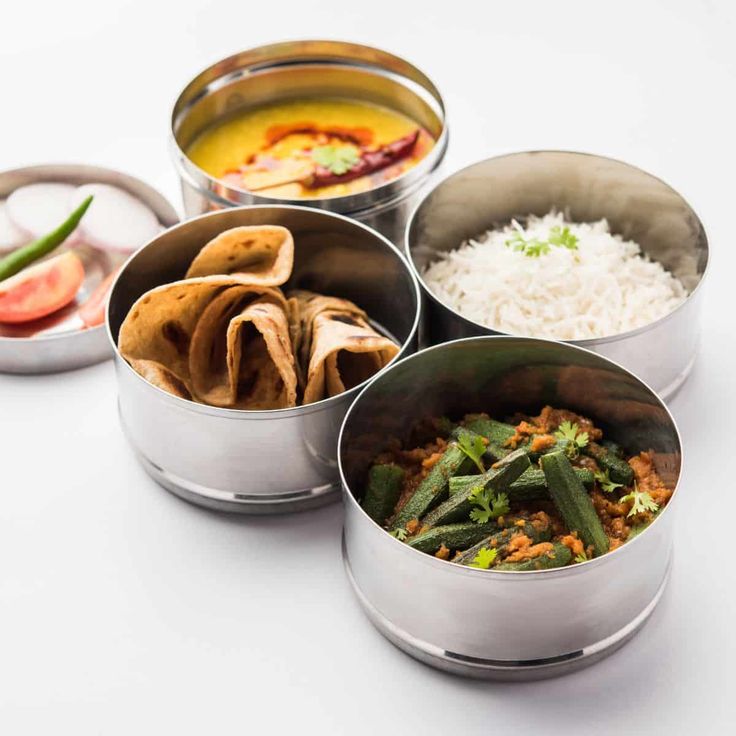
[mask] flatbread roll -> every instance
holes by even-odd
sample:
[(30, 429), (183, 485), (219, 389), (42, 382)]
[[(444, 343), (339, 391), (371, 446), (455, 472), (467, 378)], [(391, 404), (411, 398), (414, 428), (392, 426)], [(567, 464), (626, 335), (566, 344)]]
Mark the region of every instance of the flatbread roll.
[(139, 359), (134, 359), (129, 361), (134, 370), (146, 380), (153, 385), (171, 394), (187, 400), (192, 400), (192, 395), (190, 389), (183, 380), (165, 367), (156, 361)]
[[(246, 288), (234, 283), (230, 277), (214, 276), (175, 282), (157, 287), (142, 295), (131, 308), (120, 329), (118, 344), (121, 355), (131, 364), (135, 360), (153, 361), (163, 367), (186, 385), (191, 386), (190, 361), (190, 346), (197, 323), (211, 301), (221, 292), (235, 286)], [(269, 294), (283, 300), (280, 291), (266, 287), (246, 287), (252, 298)]]
[(296, 405), (297, 376), (290, 335), (286, 301), (280, 292), (274, 289), (261, 296), (255, 295), (251, 287), (233, 286), (217, 295), (207, 306), (197, 324), (191, 341), (190, 358), (190, 371), (194, 393), (199, 400), (214, 406), (252, 410), (289, 408)]
[(307, 368), (310, 360), (314, 319), (320, 312), (331, 309), (362, 318), (367, 321), (367, 314), (353, 303), (348, 300), (337, 297), (326, 296), (306, 290), (292, 290), (289, 294), (289, 302), (292, 306), (293, 313), (298, 321), (298, 326), (293, 328), (295, 353), (299, 364), (306, 375)]
[(280, 286), (288, 280), (292, 272), (294, 255), (294, 242), (290, 231), (280, 226), (241, 226), (224, 231), (204, 246), (192, 262), (186, 274), (186, 279), (212, 275), (230, 275), (235, 280), (246, 285)]
[(390, 339), (377, 333), (364, 317), (359, 314), (361, 310), (347, 300), (340, 300), (343, 304), (341, 309), (324, 309), (315, 313), (309, 327), (309, 360), (307, 364), (303, 403), (308, 404), (339, 394), (356, 386), (370, 378), (392, 360), (399, 351), (399, 347)]
[(289, 279), (293, 265), (294, 245), (290, 232), (281, 226), (237, 227), (224, 232), (204, 246), (191, 265), (184, 280), (154, 288), (138, 299), (121, 325), (118, 343), (122, 356), (150, 383), (177, 396), (218, 407), (251, 410), (282, 409), (315, 402), (351, 389), (380, 371), (400, 350), (395, 343), (372, 328), (365, 312), (348, 300), (300, 290), (291, 293), (288, 300), (278, 287)]

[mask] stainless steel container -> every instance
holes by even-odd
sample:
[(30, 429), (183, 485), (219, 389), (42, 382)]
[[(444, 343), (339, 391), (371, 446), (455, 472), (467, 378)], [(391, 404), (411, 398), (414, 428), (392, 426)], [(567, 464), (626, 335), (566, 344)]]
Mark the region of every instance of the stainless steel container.
[[(24, 325), (2, 327), (0, 334), (0, 372), (34, 374), (70, 370), (93, 364), (112, 357), (104, 325), (86, 329), (74, 329), (74, 315), (68, 318), (62, 314), (58, 320), (54, 315), (53, 327), (40, 334), (24, 337)], [(179, 222), (177, 213), (168, 201), (154, 189), (137, 178), (111, 169), (77, 164), (52, 164), (31, 166), (0, 172), (0, 199), (4, 199), (18, 187), (37, 182), (59, 182), (77, 185), (94, 182), (110, 184), (125, 190), (150, 207), (164, 228)], [(126, 255), (109, 253), (84, 246), (75, 248), (85, 264), (85, 279), (81, 291), (83, 297), (87, 297), (104, 277), (125, 260)]]
[(136, 299), (151, 288), (183, 277), (186, 269), (200, 248), (220, 232), (240, 225), (279, 224), (291, 230), (295, 241), (294, 271), (288, 285), (352, 299), (401, 345), (400, 357), (415, 351), (420, 305), (419, 287), (402, 254), (381, 235), (346, 217), (311, 209), (291, 206), (257, 206), (224, 210), (196, 217), (166, 231), (129, 260), (115, 283), (108, 308), (108, 334), (115, 351), (120, 416), (126, 435), (146, 471), (165, 488), (193, 503), (219, 510), (258, 513), (283, 512), (317, 506), (338, 498), (337, 437), (343, 416), (360, 387), (310, 405), (271, 411), (248, 411), (216, 408), (177, 398), (149, 384), (129, 366), (116, 349), (119, 327)]
[(469, 320), (435, 298), (421, 275), (438, 254), (456, 248), (466, 239), (530, 214), (541, 216), (555, 208), (566, 213), (573, 221), (588, 222), (607, 218), (613, 232), (638, 242), (645, 253), (676, 275), (691, 293), (685, 302), (672, 313), (647, 326), (610, 337), (572, 342), (615, 360), (637, 374), (664, 397), (670, 397), (685, 380), (694, 363), (699, 342), (702, 283), (708, 263), (709, 248), (704, 228), (694, 211), (680, 195), (661, 180), (637, 168), (615, 160), (587, 154), (556, 151), (543, 151), (512, 154), (482, 161), (453, 174), (437, 185), (412, 214), (406, 233), (406, 250), (428, 300), (426, 340), (431, 344), (475, 335), (504, 334)]
[[(303, 40), (273, 44), (245, 51), (222, 60), (206, 69), (191, 81), (176, 101), (171, 120), (173, 157), (180, 177), (186, 215), (192, 216), (216, 209), (247, 204), (293, 204), (329, 210), (350, 216), (379, 231), (395, 243), (400, 243), (408, 215), (420, 196), (420, 189), (443, 159), (448, 139), (443, 100), (438, 90), (425, 74), (401, 58), (375, 48), (338, 41)], [(227, 185), (210, 176), (188, 159), (186, 150), (197, 135), (210, 126), (239, 110), (281, 100), (312, 96), (350, 97), (382, 105), (403, 113), (418, 122), (436, 138), (436, 144), (426, 158), (400, 178), (366, 192), (343, 197), (289, 201), (260, 196)]]
[(359, 504), (368, 465), (393, 436), (404, 440), (414, 423), (428, 417), (444, 415), (457, 418), (468, 412), (486, 411), (497, 416), (516, 411), (535, 411), (548, 403), (592, 417), (610, 437), (631, 451), (654, 450), (658, 471), (673, 489), (679, 481), (682, 451), (677, 428), (667, 409), (650, 388), (617, 364), (584, 349), (553, 341), (498, 336), (469, 338), (426, 349), (393, 366), (362, 390), (345, 418), (338, 446), (345, 504), (344, 557), (349, 578), (366, 613), (378, 630), (402, 650), (434, 667), (458, 674), (490, 679), (535, 679), (565, 673), (595, 662), (626, 642), (644, 623), (660, 599), (668, 577), (672, 555), (672, 523), (678, 492), (647, 530), (618, 549), (599, 558), (569, 567), (535, 572), (505, 572), (464, 567), (418, 552), (391, 536), (368, 517)]

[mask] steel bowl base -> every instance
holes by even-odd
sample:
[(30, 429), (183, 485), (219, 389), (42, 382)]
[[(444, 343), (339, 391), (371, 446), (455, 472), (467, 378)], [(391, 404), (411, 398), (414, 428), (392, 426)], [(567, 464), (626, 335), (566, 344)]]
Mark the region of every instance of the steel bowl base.
[(232, 492), (209, 488), (192, 483), (173, 475), (158, 467), (138, 452), (136, 452), (139, 461), (145, 470), (160, 486), (180, 498), (192, 504), (212, 510), (257, 515), (279, 514), (313, 509), (335, 502), (339, 499), (340, 483), (328, 484), (312, 488), (266, 496)]
[(121, 423), (125, 435), (139, 462), (148, 475), (163, 488), (178, 497), (192, 504), (211, 510), (234, 513), (257, 515), (280, 514), (314, 509), (338, 501), (340, 492), (340, 482), (329, 483), (314, 487), (268, 495), (241, 493), (211, 488), (189, 481), (174, 474), (155, 464), (138, 449), (128, 431), (121, 414)]
[(685, 383), (693, 370), (698, 357), (698, 350), (697, 347), (688, 363), (672, 382), (657, 392), (662, 400), (667, 402), (674, 398)]
[(387, 618), (368, 600), (359, 587), (352, 572), (343, 535), (342, 555), (348, 579), (357, 598), (369, 620), (382, 635), (398, 648), (415, 659), (436, 669), (452, 674), (481, 680), (502, 681), (535, 681), (565, 675), (585, 668), (612, 654), (630, 640), (646, 623), (662, 597), (670, 577), (672, 562), (670, 558), (662, 581), (653, 598), (637, 616), (625, 626), (607, 638), (579, 650), (541, 659), (518, 661), (498, 660), (474, 657), (445, 650), (441, 647), (419, 639), (394, 624)]

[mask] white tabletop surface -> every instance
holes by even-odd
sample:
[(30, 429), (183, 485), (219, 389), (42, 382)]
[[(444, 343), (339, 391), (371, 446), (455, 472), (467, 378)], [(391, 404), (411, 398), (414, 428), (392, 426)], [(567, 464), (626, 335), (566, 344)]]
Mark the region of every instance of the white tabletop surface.
[(137, 464), (117, 424), (115, 376), (110, 362), (75, 372), (41, 377), (0, 376), (0, 731), (4, 734), (88, 734), (373, 733), (553, 734), (730, 733), (736, 714), (732, 666), (736, 653), (732, 523), (733, 480), (723, 470), (736, 407), (732, 270), (736, 265), (733, 237), (736, 58), (736, 6), (725, 1), (591, 3), (587, 2), (266, 2), (219, 0), (14, 3), (4, 9), (0, 50), (3, 100), (0, 168), (55, 161), (79, 161), (121, 168), (145, 178), (180, 206), (178, 184), (167, 150), (167, 119), (177, 91), (202, 67), (237, 50), (291, 37), (338, 37), (382, 46), (414, 61), (432, 77), (445, 95), (452, 132), (446, 170), (501, 152), (545, 147), (584, 150), (625, 159), (659, 175), (682, 192), (702, 215), (715, 251), (704, 306), (702, 351), (689, 383), (671, 403), (686, 444), (687, 470), (676, 522), (676, 562), (670, 588), (646, 628), (623, 650), (590, 669), (560, 679), (523, 685), (487, 684), (446, 676), (408, 658), (383, 639), (366, 621), (347, 584), (340, 557), (341, 506), (280, 518), (235, 518), (199, 510), (160, 490)]

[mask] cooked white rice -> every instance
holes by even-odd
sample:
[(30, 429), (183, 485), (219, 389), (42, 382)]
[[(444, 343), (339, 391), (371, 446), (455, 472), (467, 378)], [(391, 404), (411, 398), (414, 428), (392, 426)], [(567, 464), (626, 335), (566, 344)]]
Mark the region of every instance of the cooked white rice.
[[(581, 224), (568, 222), (562, 214), (552, 212), (541, 218), (530, 215), (524, 227), (515, 221), (503, 229), (493, 230), (468, 241), (430, 265), (423, 274), (425, 282), (438, 299), (469, 319), (498, 331), (519, 335), (571, 340), (609, 336), (647, 325), (669, 313), (685, 300), (687, 292), (682, 283), (660, 264), (649, 259), (636, 243), (611, 234), (606, 220)], [(538, 257), (531, 257), (505, 244), (518, 233), (526, 240), (547, 241), (554, 226), (565, 227), (578, 239), (576, 250), (554, 246)]]

